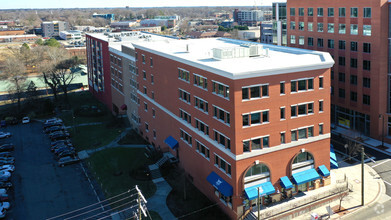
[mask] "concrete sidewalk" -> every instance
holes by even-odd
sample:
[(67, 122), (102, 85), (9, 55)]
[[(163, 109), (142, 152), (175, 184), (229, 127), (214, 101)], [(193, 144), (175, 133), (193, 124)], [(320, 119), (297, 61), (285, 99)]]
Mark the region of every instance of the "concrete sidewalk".
[(158, 212), (160, 216), (163, 220), (171, 220), (176, 219), (175, 217), (168, 208), (166, 202), (167, 197), (169, 193), (170, 193), (172, 189), (170, 185), (165, 181), (165, 180), (154, 184), (158, 187), (154, 195), (148, 199), (148, 201), (147, 206), (149, 210), (152, 210)]
[[(364, 209), (369, 205), (374, 203), (379, 200), (380, 197), (385, 194), (385, 187), (384, 183), (378, 174), (370, 166), (366, 165), (364, 167), (364, 201), (365, 207), (361, 206), (361, 199), (362, 195), (361, 190), (361, 164), (351, 165), (344, 162), (339, 162), (340, 168), (332, 170), (331, 171), (332, 184), (336, 184), (335, 180), (342, 179), (345, 174), (348, 179), (349, 187), (351, 191), (343, 200), (341, 205), (346, 211), (338, 213), (332, 214), (329, 219), (339, 219), (345, 216), (350, 216), (355, 214), (353, 213), (359, 210)], [(323, 206), (315, 209), (310, 212), (293, 219), (300, 220), (311, 220), (311, 213), (315, 213), (319, 215), (322, 219), (327, 219), (329, 215), (326, 208), (329, 206), (332, 208), (336, 207), (337, 209), (339, 206), (339, 201), (335, 201)]]

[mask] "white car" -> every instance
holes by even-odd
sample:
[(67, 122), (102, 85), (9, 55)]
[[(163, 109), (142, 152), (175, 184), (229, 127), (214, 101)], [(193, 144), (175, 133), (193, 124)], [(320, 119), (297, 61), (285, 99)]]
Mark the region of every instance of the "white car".
[(9, 132), (0, 132), (0, 138), (2, 139), (3, 138), (7, 138), (13, 135)]
[(25, 124), (30, 123), (30, 118), (28, 117), (24, 117), (22, 120), (22, 124)]
[(10, 207), (10, 203), (8, 202), (0, 202), (0, 209), (1, 211), (4, 207), (4, 209), (9, 209)]
[(15, 166), (13, 165), (4, 165), (0, 166), (0, 171), (4, 171), (11, 172), (9, 171), (13, 172), (15, 170)]
[(52, 119), (47, 119), (45, 122), (45, 124), (54, 123), (58, 123), (56, 122), (61, 123), (64, 122), (59, 118), (50, 118)]
[[(5, 189), (0, 189), (0, 195), (7, 194), (7, 190)], [(1, 206), (0, 204), (0, 208), (1, 210)], [(0, 203), (1, 205), (1, 201)]]
[(6, 210), (7, 209), (3, 208), (1, 209), (0, 210), (0, 218), (5, 218), (6, 214)]

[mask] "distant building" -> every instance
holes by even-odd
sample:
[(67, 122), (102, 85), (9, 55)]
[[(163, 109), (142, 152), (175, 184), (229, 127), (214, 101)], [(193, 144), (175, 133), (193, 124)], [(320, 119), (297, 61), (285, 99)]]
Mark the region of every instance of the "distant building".
[(238, 35), (239, 39), (244, 40), (246, 40), (259, 41), (260, 37), (260, 28), (259, 26), (257, 27), (249, 27), (249, 30), (240, 30), (238, 31)]
[(180, 17), (176, 15), (172, 16), (157, 16), (153, 19), (147, 19), (140, 21), (140, 25), (144, 27), (163, 26), (167, 26), (165, 27), (171, 28), (175, 26)]
[(287, 9), (287, 3), (285, 2), (274, 2), (272, 5), (272, 10), (273, 16), (272, 21), (273, 19), (273, 28), (272, 26), (273, 34), (273, 44), (283, 46), (287, 46), (287, 12), (286, 7)]
[(81, 39), (81, 32), (77, 30), (74, 30), (70, 31), (61, 31), (59, 36), (60, 36), (61, 39), (66, 40), (74, 40)]
[(262, 22), (260, 28), (260, 42), (262, 43), (273, 44), (273, 29), (272, 31), (273, 23), (271, 22)]
[(43, 37), (52, 37), (59, 36), (61, 31), (67, 31), (69, 30), (69, 26), (67, 22), (59, 21), (52, 21), (48, 22), (42, 22), (41, 25), (42, 30), (43, 34)]
[(219, 25), (224, 27), (225, 28), (232, 28), (234, 23), (233, 21), (224, 21), (219, 24)]
[(7, 28), (5, 29), (0, 29), (0, 36), (15, 35), (24, 35), (25, 33), (26, 32), (22, 29), (18, 28)]
[(110, 25), (111, 28), (116, 28), (120, 29), (129, 28), (137, 25), (139, 23), (136, 21), (122, 21), (118, 22), (112, 22)]
[(190, 38), (206, 38), (223, 37), (231, 37), (231, 34), (227, 33), (228, 32), (218, 31), (205, 32), (197, 31), (193, 31), (189, 34)]
[(91, 16), (94, 18), (98, 18), (96, 17), (101, 18), (103, 18), (109, 20), (113, 20), (111, 21), (115, 20), (115, 14), (99, 14), (95, 13)]
[(36, 35), (30, 34), (28, 35), (10, 35), (0, 36), (0, 42), (18, 42), (29, 41), (36, 40), (38, 37)]
[(13, 21), (0, 21), (0, 25), (15, 26), (15, 22)]
[(235, 9), (233, 13), (234, 21), (238, 23), (239, 25), (256, 26), (258, 25), (260, 21), (263, 21), (263, 11), (261, 10), (245, 10), (241, 11), (237, 9)]

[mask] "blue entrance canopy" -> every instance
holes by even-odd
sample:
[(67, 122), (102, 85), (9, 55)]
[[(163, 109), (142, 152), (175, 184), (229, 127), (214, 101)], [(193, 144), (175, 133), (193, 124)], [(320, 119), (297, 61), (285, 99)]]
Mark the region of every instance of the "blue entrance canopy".
[(208, 175), (207, 180), (208, 182), (212, 184), (215, 188), (225, 196), (232, 196), (233, 192), (233, 187), (227, 182), (217, 174), (213, 171)]
[(336, 155), (335, 154), (334, 149), (332, 144), (330, 144), (330, 167), (334, 169), (337, 169), (339, 167), (337, 161)]
[(168, 145), (174, 150), (177, 148), (178, 148), (179, 144), (178, 146), (178, 141), (171, 136), (170, 136), (166, 138), (164, 142)]
[(283, 188), (288, 189), (293, 188), (292, 182), (291, 182), (287, 176), (282, 177), (280, 179), (280, 183)]
[(315, 169), (311, 168), (313, 169), (310, 169), (296, 173), (292, 175), (293, 179), (293, 182), (298, 185), (306, 183), (314, 180), (322, 178), (318, 174)]
[(245, 187), (245, 192), (249, 200), (252, 200), (258, 198), (258, 187), (259, 189), (259, 193), (261, 197), (267, 195), (269, 195), (275, 193), (275, 189), (271, 182), (265, 182), (260, 184), (246, 188)]
[(330, 175), (330, 173), (326, 166), (324, 165), (322, 165), (318, 167), (319, 172), (322, 176), (326, 177)]

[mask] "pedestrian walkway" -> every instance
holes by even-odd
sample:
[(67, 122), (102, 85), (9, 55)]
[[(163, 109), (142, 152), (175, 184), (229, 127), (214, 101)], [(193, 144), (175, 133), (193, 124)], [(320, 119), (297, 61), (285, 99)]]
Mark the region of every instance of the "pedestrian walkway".
[(104, 124), (104, 122), (94, 122), (90, 123), (85, 123), (79, 124), (72, 126), (67, 126), (64, 128), (69, 129), (75, 127), (88, 126), (97, 125)]
[[(339, 219), (345, 216), (355, 215), (353, 213), (359, 210), (364, 209), (370, 205), (378, 201), (381, 196), (385, 194), (385, 186), (382, 180), (378, 174), (370, 166), (366, 165), (364, 167), (364, 206), (361, 206), (361, 200), (362, 196), (361, 189), (361, 164), (351, 165), (343, 161), (338, 163), (341, 168), (332, 170), (331, 171), (332, 182), (342, 178), (346, 175), (348, 181), (350, 192), (342, 201), (341, 205), (345, 212), (335, 213), (336, 214), (331, 213), (330, 219)], [(293, 218), (299, 220), (311, 220), (311, 213), (315, 213), (323, 219), (328, 218), (329, 214), (327, 208), (329, 205), (332, 209), (339, 208), (339, 200), (337, 200), (324, 205), (311, 211), (312, 212)], [(337, 161), (341, 161), (340, 157)]]
[(155, 184), (157, 189), (154, 195), (148, 199), (148, 203), (147, 204), (148, 210), (152, 210), (157, 212), (163, 220), (171, 220), (176, 219), (167, 206), (166, 202), (168, 194), (170, 193), (172, 189), (170, 185), (164, 180)]

